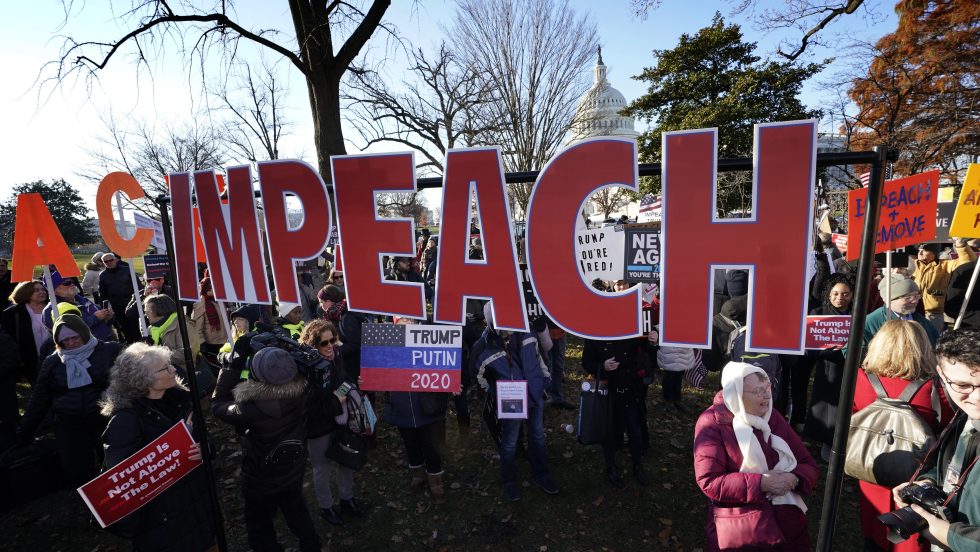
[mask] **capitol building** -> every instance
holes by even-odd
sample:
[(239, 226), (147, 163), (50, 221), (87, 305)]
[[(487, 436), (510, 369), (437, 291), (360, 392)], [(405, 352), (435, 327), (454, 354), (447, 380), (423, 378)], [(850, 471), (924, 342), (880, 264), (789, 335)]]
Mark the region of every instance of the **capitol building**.
[[(635, 122), (632, 118), (623, 116), (619, 113), (628, 106), (624, 95), (611, 85), (607, 79), (607, 67), (603, 62), (601, 48), (597, 51), (597, 62), (594, 68), (594, 79), (592, 85), (580, 101), (569, 134), (568, 144), (587, 138), (609, 136), (615, 136), (637, 138), (640, 133), (635, 130)], [(610, 214), (610, 218), (618, 218), (624, 214), (632, 219), (637, 216), (638, 202), (633, 202)], [(605, 217), (591, 200), (586, 206), (584, 215), (592, 221), (600, 224)]]

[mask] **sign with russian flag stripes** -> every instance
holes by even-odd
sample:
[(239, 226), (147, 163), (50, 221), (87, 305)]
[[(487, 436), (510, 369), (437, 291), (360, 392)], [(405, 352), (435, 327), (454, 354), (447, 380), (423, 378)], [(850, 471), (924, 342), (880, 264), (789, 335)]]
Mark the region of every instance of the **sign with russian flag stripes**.
[(459, 392), (461, 388), (462, 346), (462, 326), (448, 325), (364, 324), (362, 331), (361, 369), (362, 389), (368, 391), (446, 392)]

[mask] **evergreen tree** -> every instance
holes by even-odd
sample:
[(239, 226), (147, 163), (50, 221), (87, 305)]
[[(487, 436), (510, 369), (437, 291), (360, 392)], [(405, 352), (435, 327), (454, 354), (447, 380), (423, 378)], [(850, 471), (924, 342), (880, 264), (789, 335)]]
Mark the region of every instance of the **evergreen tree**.
[[(739, 25), (727, 25), (717, 12), (710, 26), (701, 29), (695, 35), (683, 34), (675, 49), (654, 51), (657, 65), (645, 69), (636, 79), (650, 83), (647, 93), (630, 104), (624, 111), (625, 115), (642, 119), (654, 125), (639, 137), (640, 161), (653, 162), (661, 158), (661, 133), (666, 131), (718, 127), (719, 157), (742, 157), (752, 155), (753, 124), (818, 117), (820, 112), (807, 110), (798, 97), (802, 84), (823, 68), (822, 64), (764, 61), (754, 54), (757, 44), (745, 42)], [(748, 205), (748, 175), (719, 175), (719, 206), (725, 211)], [(659, 191), (659, 177), (644, 183), (644, 192)]]
[(12, 245), (15, 223), (17, 196), (23, 193), (39, 193), (42, 197), (61, 233), (69, 247), (92, 243), (98, 240), (98, 236), (92, 231), (89, 210), (78, 191), (63, 179), (48, 181), (42, 180), (15, 186), (10, 197), (0, 205), (0, 232), (6, 242)]

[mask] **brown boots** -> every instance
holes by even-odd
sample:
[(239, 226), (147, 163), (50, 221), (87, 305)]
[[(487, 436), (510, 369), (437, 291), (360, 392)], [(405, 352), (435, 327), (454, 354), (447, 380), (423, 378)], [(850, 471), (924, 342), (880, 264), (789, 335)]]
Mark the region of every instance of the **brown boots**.
[(412, 467), (410, 465), (409, 469), (411, 474), (411, 479), (407, 489), (412, 493), (422, 490), (426, 482), (424, 466)]
[(427, 474), (430, 491), (434, 501), (437, 504), (445, 504), (445, 496), (443, 480), (443, 475), (441, 472), (438, 474)]

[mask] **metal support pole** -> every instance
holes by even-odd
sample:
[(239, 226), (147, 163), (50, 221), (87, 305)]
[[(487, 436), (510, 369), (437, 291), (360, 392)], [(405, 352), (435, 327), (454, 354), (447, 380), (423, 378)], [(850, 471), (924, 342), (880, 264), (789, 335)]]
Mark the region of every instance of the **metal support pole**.
[[(874, 263), (875, 239), (878, 222), (888, 152), (884, 146), (876, 146), (874, 150), (874, 160), (872, 164), (866, 204), (866, 212), (862, 237), (860, 244), (860, 258), (851, 321), (850, 333), (837, 412), (837, 417), (824, 495), (816, 551), (831, 552), (838, 507), (838, 501), (842, 489), (844, 461), (856, 381), (856, 375), (863, 352), (864, 326), (867, 315), (867, 307)], [(848, 245), (853, 245), (853, 237)]]
[[(192, 355), (184, 310), (178, 300), (177, 313), (177, 321), (183, 345), (183, 352), (188, 374), (188, 382), (191, 394), (194, 418), (193, 430), (194, 436), (200, 446), (202, 457), (215, 524), (214, 530), (219, 551), (224, 552), (228, 550), (223, 524), (223, 518), (216, 488), (216, 482), (210, 459), (211, 454), (206, 424), (200, 402), (194, 362)], [(166, 242), (168, 261), (172, 273), (176, 274), (174, 269), (176, 265), (174, 255), (173, 238), (170, 231), (171, 225), (167, 205), (169, 201), (168, 197), (161, 195), (156, 200), (160, 211), (164, 237)], [(177, 278), (174, 278), (172, 283), (175, 299), (180, 297)]]

